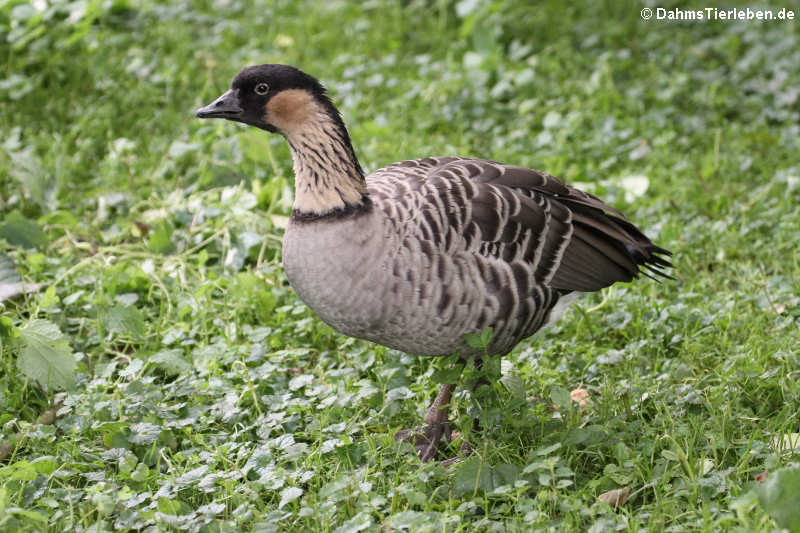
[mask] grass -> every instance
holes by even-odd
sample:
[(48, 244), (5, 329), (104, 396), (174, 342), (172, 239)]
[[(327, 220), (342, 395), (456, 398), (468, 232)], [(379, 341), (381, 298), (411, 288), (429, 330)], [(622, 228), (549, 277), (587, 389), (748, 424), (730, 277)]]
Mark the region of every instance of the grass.
[[(4, 60), (0, 105), (0, 281), (26, 284), (0, 303), (0, 529), (11, 531), (530, 531), (761, 531), (778, 529), (791, 492), (771, 504), (764, 489), (800, 457), (800, 262), (796, 251), (800, 226), (800, 63), (797, 22), (669, 22), (640, 19), (640, 3), (523, 3), (502, 1), (238, 2), (71, 2), (0, 2), (0, 52)], [(392, 434), (419, 422), (444, 365), (341, 336), (314, 317), (290, 289), (280, 267), (281, 230), (291, 205), (291, 165), (283, 140), (252, 129), (195, 120), (192, 111), (221, 93), (241, 66), (262, 62), (294, 63), (326, 82), (343, 113), (362, 163), (369, 171), (402, 158), (457, 153), (539, 168), (580, 185), (624, 211), (661, 245), (674, 251), (675, 283), (641, 280), (588, 296), (554, 328), (520, 344), (502, 365), (502, 379), (473, 399), (462, 393), (455, 401), (457, 425), (478, 446), (474, 456), (451, 468), (419, 462)], [(614, 489), (627, 489), (630, 498), (615, 510), (597, 497)], [(579, 387), (588, 391), (591, 402), (580, 408), (568, 394)], [(486, 434), (470, 434), (472, 414), (485, 421)]]

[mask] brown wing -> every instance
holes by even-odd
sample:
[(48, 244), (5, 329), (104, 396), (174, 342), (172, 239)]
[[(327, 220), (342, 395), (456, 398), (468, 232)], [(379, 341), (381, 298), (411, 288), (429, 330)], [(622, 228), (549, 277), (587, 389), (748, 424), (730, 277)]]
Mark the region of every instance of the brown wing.
[[(470, 330), (494, 329), (498, 354), (508, 349), (540, 328), (561, 296), (572, 291), (595, 291), (619, 281), (630, 281), (641, 272), (666, 276), (660, 269), (671, 265), (661, 256), (670, 253), (655, 245), (620, 213), (593, 196), (568, 186), (551, 176), (534, 170), (477, 159), (438, 157), (399, 162), (376, 172), (367, 180), (370, 191), (377, 203), (396, 224), (395, 229), (405, 246), (414, 247), (416, 256), (427, 264), (448, 265), (420, 280), (418, 294), (424, 294), (423, 285), (436, 284), (443, 299), (439, 309), (471, 324)], [(464, 285), (469, 280), (482, 286), (474, 291)], [(462, 285), (451, 289), (457, 277)], [(463, 311), (452, 310), (463, 303)], [(456, 265), (448, 258), (459, 258)]]
[[(531, 202), (523, 200), (516, 218), (521, 219), (523, 226), (543, 233), (550, 246), (545, 246), (540, 274), (548, 273), (552, 265), (552, 276), (548, 276), (550, 285), (558, 289), (581, 291), (595, 291), (619, 281), (630, 281), (641, 272), (640, 267), (653, 274), (668, 277), (661, 269), (672, 265), (659, 255), (670, 255), (669, 251), (657, 246), (635, 226), (626, 220), (623, 214), (594, 196), (564, 184), (548, 174), (526, 168), (474, 160), (461, 162), (476, 182), (493, 185), (499, 189), (508, 188), (516, 195)], [(561, 223), (548, 227), (542, 221), (541, 212), (549, 212), (553, 218)], [(478, 201), (498, 193), (490, 189), (481, 191)], [(563, 251), (556, 245), (568, 233), (567, 244)], [(561, 224), (571, 225), (570, 234)], [(489, 215), (489, 226), (497, 220)]]
[[(480, 240), (482, 252), (512, 261), (519, 260), (525, 262), (536, 280), (565, 291), (595, 291), (619, 281), (630, 281), (645, 269), (644, 274), (668, 277), (662, 269), (672, 265), (660, 255), (670, 255), (669, 251), (657, 246), (618, 211), (594, 196), (572, 187), (545, 173), (526, 168), (477, 159), (440, 157), (401, 162), (386, 168), (399, 170), (412, 179), (406, 181), (408, 188), (423, 192), (426, 201), (417, 206), (426, 216), (432, 240), (437, 235), (447, 247), (453, 234), (462, 236), (471, 245)], [(406, 196), (404, 191), (394, 188), (395, 202)]]

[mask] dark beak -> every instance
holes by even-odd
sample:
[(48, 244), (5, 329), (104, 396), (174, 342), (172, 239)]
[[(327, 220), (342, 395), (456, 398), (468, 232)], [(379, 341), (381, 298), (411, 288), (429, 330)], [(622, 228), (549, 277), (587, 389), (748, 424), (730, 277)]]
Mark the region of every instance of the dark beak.
[(197, 110), (195, 115), (200, 118), (224, 118), (236, 120), (244, 113), (238, 97), (238, 91), (230, 89), (210, 104)]

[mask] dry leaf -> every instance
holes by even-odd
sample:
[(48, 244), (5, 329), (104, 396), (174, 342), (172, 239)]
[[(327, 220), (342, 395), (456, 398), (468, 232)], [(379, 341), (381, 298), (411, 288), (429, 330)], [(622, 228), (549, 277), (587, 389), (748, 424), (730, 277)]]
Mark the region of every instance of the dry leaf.
[(754, 478), (757, 482), (762, 483), (767, 479), (768, 474), (769, 473), (765, 470), (756, 475)]
[(586, 389), (581, 388), (577, 388), (570, 392), (570, 396), (571, 400), (579, 404), (580, 407), (584, 407), (590, 402), (589, 393)]
[(615, 509), (627, 502), (630, 492), (630, 488), (626, 486), (622, 488), (608, 491), (598, 496), (598, 500), (602, 501), (609, 504)]

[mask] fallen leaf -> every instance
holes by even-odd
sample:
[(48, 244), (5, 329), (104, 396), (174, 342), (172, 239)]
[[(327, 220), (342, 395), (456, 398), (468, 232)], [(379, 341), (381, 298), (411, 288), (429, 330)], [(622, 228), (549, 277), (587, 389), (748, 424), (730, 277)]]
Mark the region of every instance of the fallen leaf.
[(630, 492), (630, 488), (626, 486), (622, 488), (608, 491), (598, 496), (598, 500), (602, 501), (608, 504), (613, 508), (616, 509), (627, 502)]
[(577, 388), (570, 392), (570, 399), (574, 402), (578, 403), (580, 407), (584, 407), (590, 402), (589, 393), (586, 389), (581, 388)]
[(141, 236), (147, 235), (150, 231), (152, 227), (152, 225), (136, 220), (134, 220), (134, 224), (138, 231)]

